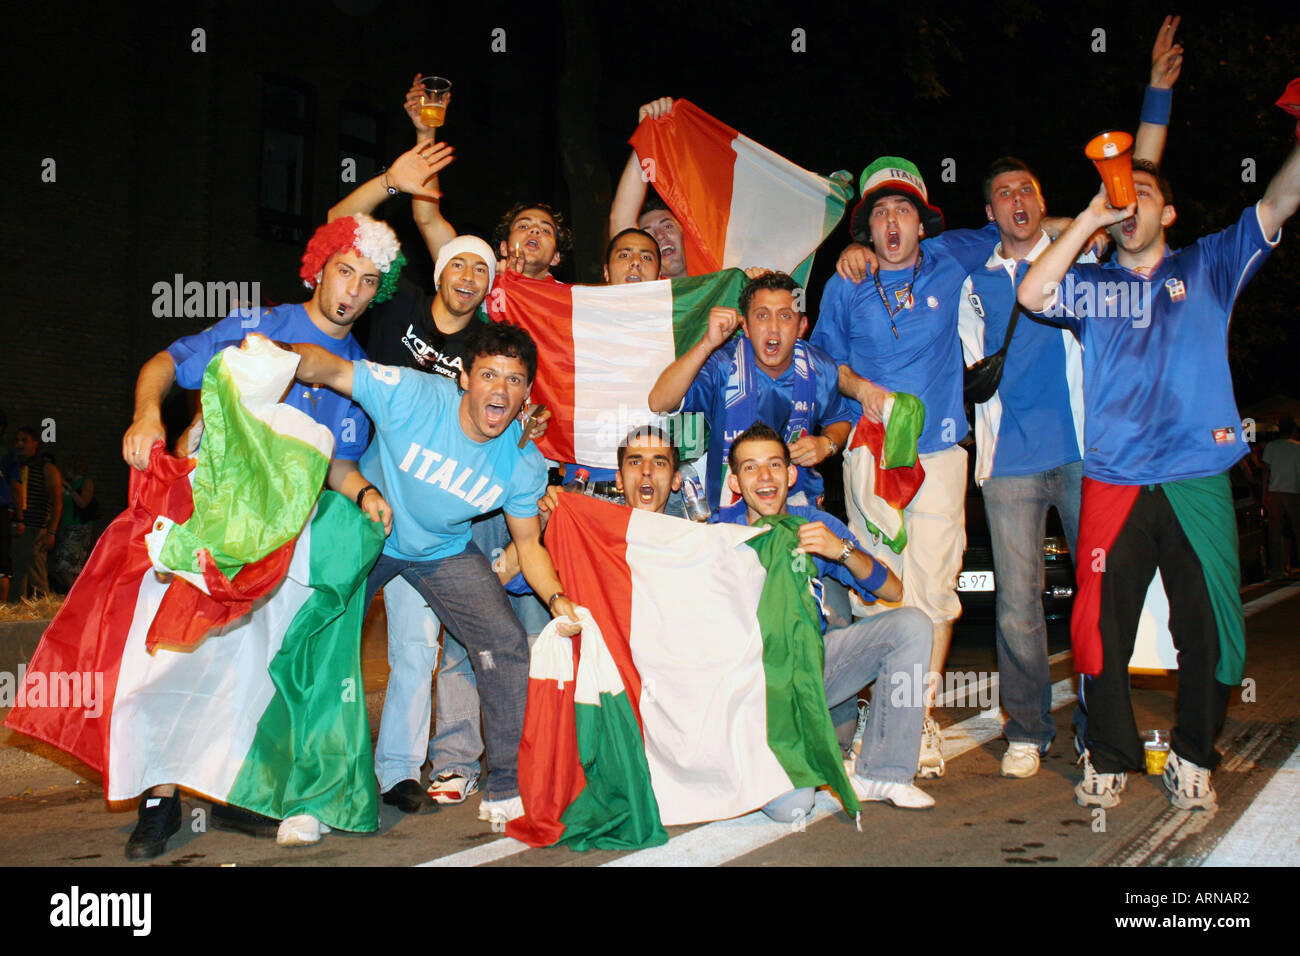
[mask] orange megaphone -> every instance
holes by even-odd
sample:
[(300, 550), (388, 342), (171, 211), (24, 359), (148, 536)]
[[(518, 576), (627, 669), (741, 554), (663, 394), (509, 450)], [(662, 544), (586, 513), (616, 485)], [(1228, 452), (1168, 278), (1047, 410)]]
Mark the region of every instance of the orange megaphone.
[(1120, 130), (1112, 130), (1099, 133), (1085, 146), (1085, 155), (1093, 161), (1100, 175), (1107, 194), (1108, 202), (1113, 208), (1122, 209), (1136, 201), (1136, 196), (1132, 171), (1132, 152), (1135, 138), (1127, 132)]

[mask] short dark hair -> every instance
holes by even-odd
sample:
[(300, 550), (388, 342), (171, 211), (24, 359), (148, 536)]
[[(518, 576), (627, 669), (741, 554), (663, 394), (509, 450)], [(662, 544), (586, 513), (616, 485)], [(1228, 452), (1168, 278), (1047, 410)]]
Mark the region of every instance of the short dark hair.
[(673, 442), (668, 434), (660, 427), (648, 424), (634, 427), (622, 440), (617, 450), (617, 467), (621, 470), (630, 443), (634, 440), (641, 438), (650, 438), (655, 439), (670, 447), (672, 451), (672, 467), (675, 472), (680, 466), (680, 452), (678, 446)]
[(557, 250), (562, 258), (573, 249), (573, 232), (566, 224), (563, 214), (548, 204), (538, 202), (536, 203), (517, 203), (500, 219), (493, 232), (492, 242), (495, 247), (507, 241), (511, 227), (520, 214), (529, 209), (537, 209), (546, 213), (555, 223)]
[(1145, 158), (1133, 159), (1132, 166), (1133, 170), (1146, 172), (1155, 178), (1157, 187), (1160, 192), (1165, 205), (1173, 205), (1173, 194), (1171, 185), (1157, 164)]
[(747, 316), (749, 306), (754, 296), (758, 291), (769, 290), (787, 291), (796, 296), (800, 287), (792, 277), (782, 272), (770, 271), (748, 282), (742, 290), (739, 297), (739, 310), (743, 316)]
[(1294, 419), (1288, 416), (1282, 416), (1279, 421), (1279, 436), (1283, 438), (1288, 438), (1296, 431), (1296, 423)]
[(737, 472), (737, 450), (742, 443), (749, 441), (773, 441), (781, 445), (784, 455), (784, 459), (787, 466), (791, 463), (789, 448), (776, 431), (762, 421), (756, 422), (734, 439), (728, 452), (728, 464), (732, 473)]
[(465, 344), (465, 352), (468, 363), (465, 370), (467, 374), (476, 357), (497, 355), (519, 359), (526, 366), (529, 384), (535, 379), (537, 368), (537, 348), (527, 331), (520, 327), (504, 321), (489, 321), (474, 324)]
[(654, 189), (649, 189), (638, 213), (638, 219), (646, 213), (661, 210), (672, 212), (660, 195)]
[(631, 227), (622, 230), (611, 238), (607, 246), (604, 262), (607, 266), (619, 239), (629, 234), (636, 234), (648, 239), (654, 251), (657, 263), (661, 263), (661, 257), (657, 240), (647, 232), (639, 228)]
[(986, 203), (991, 203), (991, 193), (993, 180), (998, 176), (1004, 173), (1022, 171), (1030, 175), (1041, 188), (1041, 182), (1038, 176), (1024, 161), (1012, 156), (1003, 156), (993, 161), (986, 173), (983, 183), (983, 196)]

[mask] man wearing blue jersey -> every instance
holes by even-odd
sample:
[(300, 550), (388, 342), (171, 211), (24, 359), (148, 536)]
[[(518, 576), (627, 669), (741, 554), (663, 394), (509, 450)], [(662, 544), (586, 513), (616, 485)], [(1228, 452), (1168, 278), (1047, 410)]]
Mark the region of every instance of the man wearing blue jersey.
[[(233, 313), (202, 332), (178, 340), (143, 365), (136, 384), (133, 422), (123, 437), (122, 452), (127, 465), (147, 471), (151, 447), (166, 438), (161, 419), (161, 403), (174, 381), (186, 389), (199, 389), (208, 363), (221, 349), (238, 344), (252, 331), (280, 341), (310, 343), (346, 360), (366, 357), (350, 332), (353, 324), (374, 301), (383, 302), (393, 295), (404, 260), (395, 234), (386, 224), (359, 213), (319, 226), (305, 250), (299, 276), (314, 293), (309, 301), (264, 310)], [(328, 487), (352, 499), (369, 484), (356, 464), (369, 441), (370, 422), (356, 403), (314, 380), (291, 388), (283, 401), (329, 428), (336, 443), (327, 478)], [(156, 786), (140, 800), (138, 822), (126, 845), (127, 859), (149, 859), (164, 853), (168, 838), (180, 828), (181, 807), (175, 785)], [(214, 826), (261, 836), (275, 836), (286, 846), (319, 841), (322, 825), (305, 813), (280, 822), (233, 807), (215, 805), (213, 812)], [(358, 503), (371, 519), (391, 528), (391, 509), (381, 496), (371, 494)]]
[[(1300, 150), (1296, 148), (1272, 180), (1262, 200), (1228, 228), (1181, 250), (1169, 250), (1164, 233), (1177, 217), (1170, 186), (1154, 165), (1140, 160), (1133, 163), (1137, 202), (1119, 211), (1110, 207), (1101, 191), (1064, 234), (1037, 258), (1017, 291), (1024, 308), (1065, 323), (1083, 342), (1086, 410), (1084, 475), (1077, 568), (1079, 587), (1072, 623), (1075, 666), (1085, 677), (1080, 691), (1089, 709), (1083, 779), (1074, 791), (1079, 805), (1115, 807), (1129, 771), (1143, 766), (1143, 750), (1130, 704), (1127, 668), (1147, 587), (1158, 568), (1170, 599), (1170, 630), (1179, 653), (1178, 717), (1163, 778), (1173, 804), (1181, 809), (1211, 809), (1217, 804), (1210, 773), (1220, 758), (1214, 747), (1232, 687), (1240, 683), (1244, 660), (1244, 622), (1240, 600), (1235, 520), (1227, 471), (1246, 452), (1227, 359), (1228, 324), (1237, 295), (1280, 239), (1280, 228), (1300, 204)], [(1073, 260), (1087, 236), (1104, 225), (1117, 247), (1113, 260), (1103, 265), (1078, 265)]]
[[(859, 800), (887, 802), (902, 809), (928, 809), (935, 800), (913, 784), (924, 707), (920, 687), (915, 694), (906, 692), (927, 660), (931, 635), (928, 618), (914, 608), (895, 608), (884, 614), (829, 630), (824, 613), (821, 622), (824, 645), (824, 686), (832, 720), (845, 735), (855, 712), (857, 691), (872, 681), (880, 689), (865, 725), (861, 752), (855, 756), (849, 779)], [(805, 521), (798, 526), (799, 554), (812, 556), (819, 585), (831, 579), (856, 591), (865, 602), (900, 600), (903, 587), (896, 575), (862, 548), (854, 535), (835, 518), (813, 506), (789, 504), (787, 496), (798, 480), (789, 445), (761, 420), (742, 432), (729, 448), (728, 484), (741, 500), (717, 513), (716, 521), (750, 526), (766, 516), (792, 515)], [(771, 817), (785, 822), (806, 818), (813, 808), (813, 788), (800, 788), (775, 799), (762, 809)]]
[[(725, 307), (712, 308), (705, 337), (662, 372), (647, 399), (650, 409), (657, 412), (704, 412), (710, 435), (706, 485), (711, 509), (735, 502), (739, 493), (724, 486), (730, 441), (757, 421), (775, 422), (800, 473), (792, 495), (796, 504), (820, 505), (824, 485), (815, 467), (845, 446), (850, 428), (851, 411), (839, 392), (837, 364), (830, 355), (804, 341), (808, 320), (797, 305), (798, 284), (785, 273), (768, 272), (750, 280), (739, 296), (739, 310)], [(745, 336), (731, 340), (737, 326), (744, 326)]]
[(467, 363), (456, 385), (444, 377), (367, 362), (350, 363), (311, 345), (294, 346), (301, 357), (299, 380), (318, 381), (356, 400), (375, 421), (376, 437), (361, 462), (376, 484), (359, 492), (362, 501), (371, 491), (393, 502), (393, 529), (367, 583), (368, 598), (399, 573), (419, 591), (430, 607), (470, 652), (482, 701), (484, 736), (491, 770), (479, 818), (503, 823), (524, 813), (518, 793), (517, 760), (528, 680), (528, 653), (525, 634), (485, 556), (471, 540), (471, 520), (502, 507), (525, 579), (554, 615), (577, 620), (573, 603), (565, 596), (550, 557), (541, 544), (537, 504), (546, 487), (546, 468), (534, 445), (520, 441), (523, 430), (517, 419), (536, 372), (536, 348), (525, 331), (505, 323), (487, 322), (476, 326), (465, 346)]
[[(925, 422), (917, 446), (926, 481), (903, 512), (907, 543), (902, 555), (880, 554), (903, 581), (903, 603), (923, 610), (932, 622), (931, 681), (941, 672), (960, 607), (955, 588), (964, 542), (965, 451), (958, 443), (969, 432), (962, 401), (962, 367), (957, 332), (957, 296), (969, 268), (949, 248), (920, 242), (944, 230), (942, 211), (929, 203), (924, 181), (914, 163), (897, 157), (881, 157), (866, 168), (861, 179), (862, 200), (853, 211), (851, 225), (855, 239), (870, 238), (880, 268), (871, 279), (855, 285), (836, 274), (826, 284), (811, 344), (827, 352), (839, 366), (839, 389), (849, 398), (852, 415), (882, 421), (886, 397), (893, 392), (911, 393), (925, 404)], [(924, 776), (939, 776), (944, 772), (937, 722), (926, 716), (918, 771)], [(850, 507), (850, 525), (861, 538), (868, 534), (862, 516)], [(851, 484), (852, 456), (845, 456), (846, 485)]]

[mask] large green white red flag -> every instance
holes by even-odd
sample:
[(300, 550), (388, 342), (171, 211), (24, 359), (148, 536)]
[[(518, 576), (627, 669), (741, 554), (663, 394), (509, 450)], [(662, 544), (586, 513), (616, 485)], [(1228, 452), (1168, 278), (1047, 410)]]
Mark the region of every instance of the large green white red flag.
[[(328, 490), (318, 498), (332, 439), (321, 449), (315, 424), (300, 412), (243, 401), (256, 393), (280, 395), (288, 381), (282, 351), (252, 359), (232, 348), (214, 358), (204, 378), (205, 435), (198, 461), (175, 459), (155, 444), (148, 472), (132, 471), (129, 508), (109, 525), (29, 664), (6, 726), (51, 743), (102, 772), (108, 801), (129, 800), (154, 785), (171, 783), (277, 819), (308, 812), (333, 828), (366, 831), (377, 827), (377, 805), (359, 655), (365, 576), (382, 546), (383, 533), (348, 500)], [(70, 674), (79, 676), (80, 696), (51, 690), (70, 686)], [(275, 474), (279, 463), (288, 463), (296, 481)]]
[(646, 178), (665, 201), (683, 228), (688, 273), (695, 276), (728, 268), (762, 267), (786, 272), (805, 282), (814, 252), (837, 226), (853, 196), (850, 174), (841, 170), (828, 178), (811, 173), (711, 116), (690, 101), (678, 98), (667, 116), (643, 121), (630, 139)]
[[(747, 281), (742, 271), (732, 269), (703, 276), (608, 286), (585, 286), (533, 280), (509, 271), (499, 279), (487, 301), (491, 318), (519, 324), (529, 332), (538, 347), (538, 369), (531, 400), (544, 403), (554, 415), (538, 448), (550, 459), (594, 467), (615, 468), (618, 443), (633, 427), (664, 418), (651, 413), (646, 400), (661, 371), (705, 336), (709, 310), (715, 306), (737, 307), (740, 292)], [(704, 452), (704, 442), (699, 417), (687, 416), (678, 438), (686, 460)]]
[[(830, 719), (823, 684), (824, 653), (815, 602), (807, 586), (812, 563), (792, 554), (801, 520), (786, 515), (769, 528), (698, 524), (578, 495), (562, 495), (547, 527), (548, 544), (567, 593), (594, 618), (642, 729), (646, 761), (661, 822), (668, 825), (716, 820), (748, 813), (793, 788), (831, 784), (851, 812), (857, 810)], [(535, 845), (580, 839), (563, 813), (581, 790), (576, 732), (568, 725), (562, 694), (563, 677), (551, 677), (558, 709), (535, 707), (531, 695), (520, 755), (520, 782), (527, 818), (512, 824), (507, 833)]]

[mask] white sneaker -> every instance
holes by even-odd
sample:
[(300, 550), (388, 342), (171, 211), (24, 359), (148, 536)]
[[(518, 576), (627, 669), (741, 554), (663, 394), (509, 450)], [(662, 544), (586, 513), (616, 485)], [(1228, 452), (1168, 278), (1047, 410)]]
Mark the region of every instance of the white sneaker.
[(850, 781), (856, 796), (863, 802), (881, 801), (890, 803), (896, 807), (907, 809), (927, 809), (933, 807), (935, 803), (933, 798), (912, 784), (904, 783), (890, 783), (868, 779), (852, 774)]
[(919, 758), (917, 776), (923, 779), (943, 776), (946, 769), (940, 747), (941, 739), (941, 731), (936, 721), (931, 717), (924, 718)]
[(428, 796), (436, 803), (448, 805), (453, 805), (462, 803), (479, 789), (477, 777), (471, 778), (457, 772), (445, 772), (437, 775), (430, 783), (427, 789)]
[(1180, 758), (1177, 753), (1170, 750), (1161, 779), (1169, 791), (1170, 801), (1177, 808), (1187, 810), (1213, 810), (1217, 808), (1217, 796), (1212, 784), (1210, 770), (1199, 766), (1184, 758)]
[(520, 796), (515, 796), (502, 800), (491, 801), (485, 798), (481, 801), (478, 816), (479, 820), (493, 822), (506, 822), (524, 816), (525, 811)]
[(1037, 744), (1032, 742), (1009, 741), (1007, 750), (1002, 759), (1000, 772), (1002, 777), (1029, 778), (1036, 774), (1040, 766), (1040, 756)]
[(322, 835), (330, 832), (330, 828), (310, 814), (298, 814), (285, 819), (279, 824), (276, 840), (280, 846), (308, 846), (320, 842)]
[(858, 707), (858, 715), (851, 747), (852, 753), (855, 758), (860, 755), (869, 715), (869, 701), (859, 699), (857, 703)]
[(1082, 780), (1075, 788), (1075, 800), (1077, 804), (1084, 807), (1095, 806), (1105, 808), (1110, 808), (1120, 804), (1120, 795), (1126, 787), (1127, 777), (1126, 773), (1098, 773), (1090, 762), (1090, 751), (1085, 750), (1080, 759), (1084, 766), (1084, 774)]

